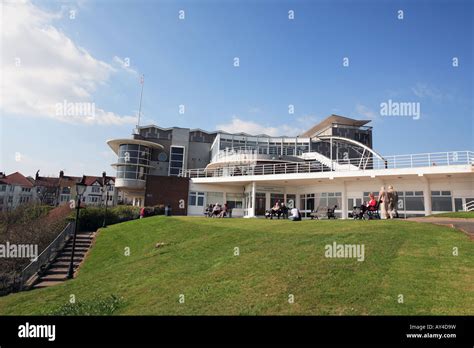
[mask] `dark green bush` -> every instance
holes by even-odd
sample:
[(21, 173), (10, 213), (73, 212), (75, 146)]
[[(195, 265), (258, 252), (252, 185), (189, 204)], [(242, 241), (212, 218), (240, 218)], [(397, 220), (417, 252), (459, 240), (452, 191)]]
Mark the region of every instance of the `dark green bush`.
[[(79, 231), (94, 231), (103, 226), (104, 217), (105, 211), (105, 207), (96, 207), (91, 206), (80, 209), (80, 214)], [(110, 225), (139, 218), (140, 208), (138, 207), (128, 206), (120, 205), (122, 206), (111, 207), (107, 209), (107, 214), (106, 221), (107, 225)], [(75, 220), (75, 212), (70, 215), (71, 220)]]

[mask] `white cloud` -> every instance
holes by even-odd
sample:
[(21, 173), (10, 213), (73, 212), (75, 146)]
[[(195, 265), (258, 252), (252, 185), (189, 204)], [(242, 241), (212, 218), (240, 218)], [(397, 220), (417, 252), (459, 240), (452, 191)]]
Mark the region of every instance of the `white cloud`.
[(366, 106), (362, 104), (358, 103), (356, 106), (356, 113), (359, 115), (363, 116), (368, 119), (372, 120), (376, 119), (377, 115), (376, 114), (373, 110)]
[(128, 57), (123, 58), (123, 59), (117, 56), (113, 56), (113, 61), (123, 69), (129, 73), (134, 74), (132, 75), (138, 76), (138, 72), (134, 69), (130, 67), (130, 61)]
[(416, 86), (411, 88), (411, 90), (417, 97), (421, 98), (425, 98), (427, 97), (437, 101), (441, 100), (445, 98), (451, 98), (451, 96), (449, 95), (445, 95), (438, 89), (425, 83), (417, 83)]
[(311, 123), (308, 127), (304, 127), (312, 117), (308, 116), (304, 116), (296, 119), (295, 125), (283, 124), (279, 124), (276, 126), (268, 126), (252, 121), (243, 120), (236, 116), (233, 116), (231, 122), (217, 125), (216, 128), (217, 129), (231, 133), (238, 133), (243, 132), (251, 135), (266, 134), (272, 136), (295, 136), (301, 134), (315, 123)]
[(0, 108), (3, 113), (14, 114), (21, 116), (30, 116), (47, 117), (73, 123), (110, 124), (114, 125), (135, 123), (135, 118), (131, 116), (122, 116), (96, 107), (95, 117), (91, 118), (64, 116), (56, 114), (56, 104), (66, 101), (76, 103), (93, 102), (93, 94), (99, 86), (107, 84), (109, 77), (117, 70), (109, 64), (93, 57), (83, 48), (78, 46), (67, 36), (52, 25), (53, 21), (62, 18), (63, 9), (56, 13), (48, 12), (37, 7), (27, 0), (2, 2), (2, 17), (1, 36), (2, 48), (0, 68), (3, 72), (2, 81), (2, 95), (0, 101)]

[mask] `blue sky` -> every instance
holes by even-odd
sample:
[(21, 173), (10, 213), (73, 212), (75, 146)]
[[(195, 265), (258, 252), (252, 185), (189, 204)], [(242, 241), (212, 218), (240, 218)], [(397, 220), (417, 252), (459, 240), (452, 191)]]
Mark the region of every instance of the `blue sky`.
[[(296, 135), (333, 113), (360, 119), (371, 119), (374, 130), (374, 148), (385, 155), (474, 149), (473, 37), (474, 14), (472, 1), (205, 1), (44, 1), (5, 3), (2, 30), (2, 69), (4, 73), (2, 91), (6, 91), (1, 104), (1, 171), (19, 171), (32, 176), (38, 168), (43, 175), (56, 175), (61, 168), (71, 175), (99, 175), (104, 170), (113, 175), (114, 155), (105, 142), (109, 138), (130, 137), (138, 107), (140, 90), (139, 75), (145, 74), (141, 123), (228, 131)], [(93, 102), (100, 111), (94, 121), (55, 116), (47, 106), (65, 100), (72, 102)], [(421, 115), (418, 120), (408, 117), (385, 117), (380, 115), (380, 104), (389, 101), (420, 103)], [(453, 56), (459, 59), (459, 67), (452, 67)], [(179, 10), (185, 10), (185, 20), (178, 19)], [(240, 58), (240, 67), (233, 67), (234, 57)], [(295, 114), (288, 114), (289, 104), (295, 105)], [(405, 11), (403, 20), (397, 19), (399, 9)], [(349, 57), (349, 67), (343, 67), (343, 57)], [(295, 12), (294, 20), (288, 20), (288, 10)], [(127, 58), (131, 59), (129, 68), (121, 64)], [(185, 106), (185, 114), (178, 113), (180, 104)], [(21, 59), (21, 66), (14, 67), (16, 57)]]

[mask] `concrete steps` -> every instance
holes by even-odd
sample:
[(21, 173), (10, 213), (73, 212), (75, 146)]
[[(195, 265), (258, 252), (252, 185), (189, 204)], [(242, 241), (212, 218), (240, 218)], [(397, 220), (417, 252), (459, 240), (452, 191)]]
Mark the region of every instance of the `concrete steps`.
[[(33, 289), (42, 288), (56, 285), (62, 283), (68, 279), (67, 277), (72, 251), (73, 239), (71, 238), (48, 268), (41, 276), (33, 287)], [(95, 237), (95, 233), (89, 232), (84, 233), (78, 233), (76, 237), (75, 250), (73, 262), (74, 272), (76, 272), (90, 248)]]

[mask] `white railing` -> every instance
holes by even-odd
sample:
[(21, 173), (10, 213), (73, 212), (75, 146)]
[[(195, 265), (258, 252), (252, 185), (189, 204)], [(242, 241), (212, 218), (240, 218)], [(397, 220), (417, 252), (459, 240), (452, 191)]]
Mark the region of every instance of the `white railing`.
[(193, 169), (181, 171), (180, 176), (193, 178), (204, 177), (215, 177), (282, 174), (305, 173), (336, 171), (355, 171), (406, 168), (429, 167), (459, 165), (470, 165), (474, 164), (474, 151), (454, 151), (448, 152), (430, 153), (388, 156), (382, 160), (378, 158), (368, 157), (333, 161), (337, 166), (333, 164), (332, 168), (318, 161), (296, 162), (234, 166), (222, 168), (210, 169)]
[(474, 211), (474, 201), (470, 201), (470, 202), (465, 203), (463, 206), (464, 211)]
[(21, 273), (20, 279), (21, 283), (20, 285), (22, 290), (30, 278), (36, 275), (46, 267), (57, 256), (58, 252), (62, 250), (65, 245), (74, 232), (74, 228), (75, 222), (70, 222), (63, 230), (41, 253), (38, 257), (25, 267)]
[(235, 147), (221, 150), (212, 158), (211, 163), (216, 162), (228, 160), (230, 158), (242, 156), (245, 159), (250, 159), (257, 158), (257, 155), (280, 156), (300, 156), (306, 152), (298, 148), (293, 147), (283, 146), (283, 148), (279, 145), (271, 145), (267, 146), (252, 146)]

